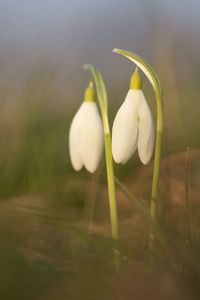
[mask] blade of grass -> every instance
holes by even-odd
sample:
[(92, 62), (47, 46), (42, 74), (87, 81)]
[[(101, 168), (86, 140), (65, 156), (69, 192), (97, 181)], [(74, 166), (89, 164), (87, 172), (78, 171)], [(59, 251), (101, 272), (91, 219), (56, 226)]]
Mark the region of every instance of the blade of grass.
[(190, 177), (191, 159), (191, 152), (190, 147), (187, 148), (186, 157), (186, 180), (185, 184), (186, 198), (186, 209), (187, 217), (188, 235), (188, 240), (190, 245), (192, 246), (193, 233), (192, 232), (192, 216), (191, 209), (190, 192)]

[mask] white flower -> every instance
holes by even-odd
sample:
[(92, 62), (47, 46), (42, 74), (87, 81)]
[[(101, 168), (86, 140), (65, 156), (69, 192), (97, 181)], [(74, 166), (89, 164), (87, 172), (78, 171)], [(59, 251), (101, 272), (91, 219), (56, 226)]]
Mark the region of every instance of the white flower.
[[(133, 88), (129, 90), (124, 102), (117, 113), (113, 124), (112, 133), (112, 149), (113, 157), (116, 163), (121, 163), (123, 164), (127, 162), (135, 151), (137, 148), (140, 159), (143, 164), (147, 164), (150, 160), (153, 152), (155, 135), (154, 125), (152, 115), (149, 107), (143, 93), (141, 89), (141, 82), (136, 89), (135, 86), (132, 82)], [(132, 80), (135, 80), (134, 75)]]
[(101, 118), (98, 109), (97, 104), (92, 100), (85, 100), (81, 105), (79, 109), (75, 115), (72, 121), (69, 132), (69, 148), (70, 156), (73, 168), (77, 171), (81, 170), (83, 166), (91, 173), (95, 172), (99, 164), (102, 157), (104, 147), (103, 132), (103, 127)]

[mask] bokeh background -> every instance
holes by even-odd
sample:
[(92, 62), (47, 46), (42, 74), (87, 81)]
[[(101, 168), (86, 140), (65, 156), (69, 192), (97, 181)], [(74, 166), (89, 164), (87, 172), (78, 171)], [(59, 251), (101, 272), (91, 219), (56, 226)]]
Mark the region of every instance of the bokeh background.
[[(70, 165), (68, 149), (68, 132), (71, 120), (83, 99), (83, 94), (90, 76), (82, 70), (83, 63), (90, 63), (99, 68), (103, 76), (108, 90), (109, 100), (109, 113), (111, 124), (117, 110), (124, 99), (129, 87), (129, 79), (133, 71), (133, 65), (127, 60), (112, 53), (113, 48), (120, 48), (133, 51), (143, 57), (154, 67), (163, 85), (164, 103), (163, 180), (161, 185), (167, 189), (162, 199), (172, 199), (178, 203), (183, 203), (185, 175), (185, 153), (187, 146), (193, 150), (193, 185), (196, 200), (199, 196), (198, 183), (199, 183), (200, 111), (200, 4), (198, 0), (92, 0), (0, 0), (0, 171), (0, 188), (1, 242), (0, 259), (1, 263), (0, 286), (0, 299), (55, 299), (58, 294), (61, 300), (70, 295), (71, 299), (99, 299), (105, 296), (97, 283), (103, 279), (106, 286), (112, 283), (106, 281), (102, 273), (105, 272), (98, 260), (91, 264), (89, 275), (83, 272), (83, 261), (87, 261), (88, 253), (104, 258), (109, 248), (109, 216), (107, 204), (105, 166), (102, 162), (101, 170), (92, 176), (83, 171), (75, 173)], [(138, 195), (149, 198), (151, 186), (152, 164), (145, 170), (140, 164), (136, 154), (126, 167), (115, 166), (116, 174)], [(155, 117), (155, 100), (151, 87), (143, 75), (144, 91)], [(130, 214), (129, 205), (119, 193), (121, 214), (124, 221)], [(134, 243), (146, 247), (145, 236), (146, 228), (141, 238), (139, 229), (142, 222), (136, 221), (136, 239)], [(83, 229), (84, 220), (92, 222), (93, 229), (90, 239)], [(167, 288), (164, 283), (164, 294), (174, 290), (173, 280), (167, 274)], [(128, 238), (133, 238), (132, 227), (127, 224), (122, 231)], [(84, 260), (79, 251), (89, 238), (91, 248), (84, 247)], [(126, 244), (126, 255), (132, 263), (131, 246)], [(142, 279), (138, 285), (146, 286), (149, 294), (149, 283)], [(170, 173), (175, 179), (173, 185), (166, 181)], [(88, 283), (92, 276), (94, 280), (94, 287), (90, 290)], [(98, 206), (99, 215), (95, 215), (94, 206)], [(55, 294), (49, 286), (55, 282)], [(81, 292), (74, 291), (80, 285)], [(99, 276), (94, 277), (97, 268)], [(81, 286), (82, 277), (86, 278)], [(67, 281), (66, 276), (69, 276), (71, 281)], [(127, 289), (124, 278), (123, 286)], [(100, 198), (105, 199), (100, 204)]]

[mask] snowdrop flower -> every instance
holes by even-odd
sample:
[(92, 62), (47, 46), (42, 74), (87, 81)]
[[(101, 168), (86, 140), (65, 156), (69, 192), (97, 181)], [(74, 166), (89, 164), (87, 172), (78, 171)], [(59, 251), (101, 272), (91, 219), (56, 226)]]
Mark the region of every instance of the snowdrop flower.
[(143, 164), (147, 164), (150, 160), (153, 152), (154, 145), (154, 141), (155, 133), (153, 120), (151, 112), (143, 93), (141, 89), (142, 83), (137, 67), (131, 78), (130, 83), (130, 89), (122, 105), (117, 113), (113, 124), (112, 133), (112, 149), (113, 157), (116, 163), (121, 163), (123, 164), (127, 162), (135, 151), (137, 148), (140, 159)]
[(70, 157), (73, 168), (77, 171), (81, 170), (83, 166), (91, 173), (95, 172), (99, 164), (102, 157), (104, 145), (103, 134), (103, 127), (102, 122), (95, 99), (95, 93), (92, 81), (90, 82), (88, 87), (85, 92), (84, 100), (74, 117), (71, 124), (69, 132), (69, 149)]

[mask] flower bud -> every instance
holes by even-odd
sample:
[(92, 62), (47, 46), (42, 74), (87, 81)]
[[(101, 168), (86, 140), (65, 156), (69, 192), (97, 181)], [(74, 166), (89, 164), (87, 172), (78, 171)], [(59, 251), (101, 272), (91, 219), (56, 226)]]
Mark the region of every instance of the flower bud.
[(73, 168), (78, 171), (84, 166), (91, 173), (95, 172), (99, 164), (103, 154), (104, 143), (103, 136), (103, 127), (102, 122), (95, 99), (95, 93), (94, 88), (91, 81), (85, 92), (84, 101), (75, 115), (72, 121), (69, 132), (69, 148), (70, 156)]
[(141, 160), (143, 164), (147, 164), (151, 158), (153, 152), (154, 142), (154, 125), (152, 116), (148, 105), (141, 89), (142, 85), (142, 81), (137, 67), (130, 79), (130, 89), (122, 105), (117, 113), (113, 123), (112, 134), (112, 151), (115, 162), (120, 163), (126, 163), (131, 157), (134, 152), (138, 147), (138, 153)]

